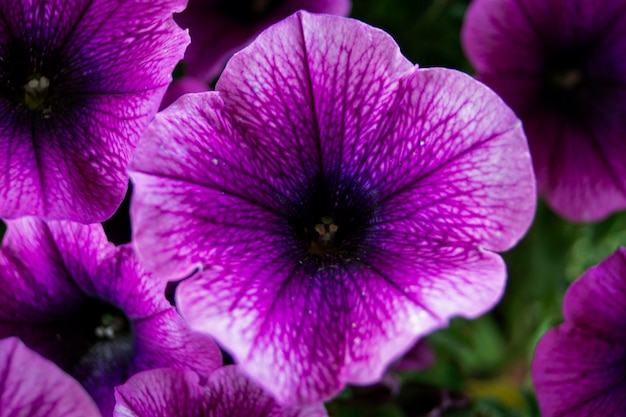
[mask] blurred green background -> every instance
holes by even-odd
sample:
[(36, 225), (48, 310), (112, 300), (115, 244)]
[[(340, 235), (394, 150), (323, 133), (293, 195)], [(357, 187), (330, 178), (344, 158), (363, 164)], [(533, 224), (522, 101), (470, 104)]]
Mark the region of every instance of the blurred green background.
[[(546, 330), (562, 321), (562, 301), (567, 286), (589, 267), (598, 263), (626, 242), (626, 214), (620, 213), (596, 224), (573, 224), (561, 219), (540, 201), (532, 228), (516, 247), (504, 255), (509, 275), (506, 292), (502, 300), (492, 312), (477, 320), (454, 319), (449, 327), (427, 337), (436, 355), (435, 364), (425, 371), (397, 373), (390, 376), (390, 383), (369, 387), (350, 387), (327, 405), (331, 416), (346, 417), (369, 417), (378, 416), (401, 417), (479, 417), (533, 417), (539, 415), (530, 377), (530, 364), (535, 344)], [(395, 38), (405, 56), (422, 67), (449, 67), (473, 74), (473, 70), (464, 55), (460, 43), (460, 32), (468, 0), (354, 0), (351, 16), (383, 29)]]

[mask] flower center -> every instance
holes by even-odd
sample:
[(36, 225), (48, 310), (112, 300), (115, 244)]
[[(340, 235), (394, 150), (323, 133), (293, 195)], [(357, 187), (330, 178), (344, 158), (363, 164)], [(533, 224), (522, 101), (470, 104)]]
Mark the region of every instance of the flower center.
[(301, 263), (309, 264), (316, 268), (331, 265), (335, 267), (350, 260), (365, 257), (372, 246), (374, 230), (373, 225), (376, 219), (378, 210), (373, 193), (358, 180), (333, 174), (316, 176), (289, 194), (285, 202), (285, 216), (293, 243), (295, 255)]
[(559, 51), (553, 51), (546, 61), (543, 79), (543, 99), (559, 112), (572, 117), (580, 117), (582, 100), (582, 96), (583, 90), (589, 86), (589, 82), (588, 75), (585, 70), (590, 54), (589, 48), (585, 47), (577, 47)]
[(69, 348), (74, 351), (73, 356), (75, 360), (68, 370), (76, 379), (82, 383), (101, 377), (109, 378), (109, 375), (100, 375), (105, 370), (125, 374), (126, 368), (132, 357), (134, 350), (134, 344), (132, 326), (130, 321), (123, 311), (112, 305), (97, 299), (88, 299), (81, 308), (74, 313), (65, 330), (65, 334), (60, 334), (61, 338), (66, 337), (71, 344)]
[(253, 23), (261, 20), (279, 7), (283, 0), (222, 0), (218, 3), (221, 10), (237, 20), (249, 23)]
[[(0, 47), (2, 54), (0, 61), (0, 100), (13, 104), (12, 113), (22, 122), (33, 128), (32, 123), (50, 125), (50, 119), (66, 118), (80, 115), (92, 97), (84, 90), (98, 84), (99, 78), (97, 71), (85, 76), (78, 68), (87, 68), (69, 64), (67, 51), (50, 44), (50, 38), (40, 39), (35, 33), (43, 35), (49, 31), (33, 29), (33, 36), (11, 37), (0, 39)], [(85, 66), (90, 62), (85, 61)]]
[(316, 254), (320, 254), (332, 248), (336, 234), (338, 230), (338, 225), (334, 224), (332, 216), (324, 216), (321, 218), (321, 222), (315, 225), (314, 229), (319, 235), (316, 240), (311, 240), (309, 248), (309, 252)]
[(574, 68), (553, 71), (551, 75), (551, 82), (555, 87), (564, 91), (573, 91), (578, 88), (581, 84), (583, 76), (581, 71)]
[(24, 102), (29, 109), (34, 110), (38, 110), (42, 108), (48, 96), (50, 84), (50, 80), (46, 77), (42, 75), (35, 75), (23, 86), (24, 92)]
[(97, 338), (101, 340), (112, 340), (129, 331), (128, 323), (125, 317), (121, 315), (116, 315), (112, 313), (104, 313), (100, 319), (100, 325), (95, 328), (94, 332)]
[(98, 299), (88, 299), (80, 309), (74, 313), (73, 320), (73, 327), (85, 340), (93, 344), (103, 341), (109, 341), (130, 334), (132, 330), (130, 323), (124, 312), (111, 304)]

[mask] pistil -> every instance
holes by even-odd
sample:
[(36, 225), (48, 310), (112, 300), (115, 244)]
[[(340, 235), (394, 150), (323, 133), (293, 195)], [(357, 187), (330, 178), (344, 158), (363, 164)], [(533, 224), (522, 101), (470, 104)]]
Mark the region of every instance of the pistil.
[(316, 224), (314, 228), (315, 232), (318, 234), (318, 238), (310, 243), (309, 251), (318, 254), (323, 252), (328, 249), (332, 248), (334, 239), (339, 226), (335, 224), (333, 218), (329, 216), (323, 216), (321, 219), (321, 223)]
[(97, 338), (102, 339), (111, 340), (118, 336), (122, 333), (128, 332), (126, 320), (125, 318), (117, 315), (109, 314), (103, 314), (101, 318), (101, 324), (97, 327), (96, 327), (94, 332)]
[(29, 109), (34, 110), (40, 109), (43, 105), (48, 95), (50, 83), (50, 80), (44, 76), (38, 76), (30, 80), (23, 86), (24, 90), (24, 102)]
[(570, 70), (556, 72), (553, 74), (552, 79), (553, 84), (559, 88), (566, 91), (572, 91), (576, 89), (582, 82), (582, 75), (580, 71), (576, 69), (568, 69)]
[(253, 14), (262, 15), (266, 13), (270, 8), (271, 4), (271, 0), (253, 0), (250, 8)]

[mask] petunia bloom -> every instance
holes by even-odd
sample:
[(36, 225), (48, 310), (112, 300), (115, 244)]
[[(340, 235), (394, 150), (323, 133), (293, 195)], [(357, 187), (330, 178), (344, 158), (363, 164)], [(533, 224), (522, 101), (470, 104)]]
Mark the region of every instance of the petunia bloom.
[(435, 352), (433, 348), (426, 339), (422, 339), (413, 346), (398, 360), (391, 365), (389, 370), (392, 371), (408, 372), (413, 371), (418, 371), (426, 369), (432, 366), (435, 362)]
[(156, 112), (176, 64), (182, 57), (190, 38), (173, 20), (173, 13), (184, 8), (186, 0), (128, 0), (122, 1), (98, 0), (0, 0), (0, 158), (4, 161), (0, 179), (0, 218), (13, 218), (30, 215), (51, 219), (64, 219), (87, 223), (106, 220), (123, 200), (128, 181), (126, 170), (131, 154), (148, 122)]
[(164, 286), (143, 270), (129, 245), (116, 247), (108, 242), (100, 225), (88, 226), (70, 222), (45, 222), (31, 218), (9, 221), (0, 254), (0, 337), (18, 336), (31, 348), (52, 361), (79, 381), (98, 403), (104, 416), (110, 416), (114, 403), (113, 388), (138, 371), (160, 367), (186, 368), (208, 373), (221, 365), (221, 353), (212, 340), (206, 336), (192, 333), (164, 297)]
[(624, 139), (626, 128), (626, 0), (474, 0), (467, 11), (462, 36), (465, 51), (477, 70), (477, 77), (496, 91), (513, 109), (522, 120), (532, 154), (539, 192), (557, 213), (573, 221), (596, 221), (615, 211), (626, 209), (626, 143)]
[(367, 384), (378, 381), (388, 365), (428, 332), (446, 325), (451, 316), (477, 317), (493, 306), (501, 295), (505, 279), (504, 262), (495, 252), (513, 246), (530, 225), (535, 205), (535, 190), (530, 157), (519, 119), (492, 91), (463, 73), (444, 69), (418, 69), (402, 56), (395, 42), (385, 33), (353, 19), (299, 12), (267, 30), (229, 61), (213, 92), (186, 95), (154, 118), (131, 163), (130, 174), (135, 187), (131, 207), (135, 244), (147, 268), (163, 279), (199, 272), (177, 285), (176, 304), (192, 328), (213, 335), (232, 355), (245, 372), (284, 403), (311, 403), (331, 397), (346, 383)]
[(623, 328), (626, 318), (626, 249), (619, 247), (616, 252), (601, 263), (585, 272), (567, 291), (563, 306), (565, 322), (545, 334), (537, 346), (532, 365), (532, 376), (543, 417), (585, 417), (592, 416), (615, 417), (624, 415), (626, 392), (626, 335)]
[(8, 338), (0, 341), (0, 372), (2, 379), (0, 386), (0, 417), (101, 417), (98, 408), (79, 383), (63, 372), (54, 364), (27, 348), (16, 338)]
[(192, 43), (186, 50), (184, 60), (186, 73), (208, 83), (217, 76), (230, 56), (251, 42), (257, 34), (274, 23), (301, 9), (312, 12), (345, 15), (349, 13), (351, 6), (350, 0), (190, 0), (185, 12), (175, 15), (175, 20), (184, 28), (189, 28)]
[(169, 369), (158, 369), (138, 373), (121, 386), (116, 388), (116, 405), (113, 417), (200, 417), (324, 417), (328, 415), (323, 405), (319, 404), (302, 407), (293, 406), (289, 407), (281, 406), (267, 393), (238, 371), (237, 366), (229, 365), (215, 371), (207, 378), (201, 378), (195, 373), (190, 371)]

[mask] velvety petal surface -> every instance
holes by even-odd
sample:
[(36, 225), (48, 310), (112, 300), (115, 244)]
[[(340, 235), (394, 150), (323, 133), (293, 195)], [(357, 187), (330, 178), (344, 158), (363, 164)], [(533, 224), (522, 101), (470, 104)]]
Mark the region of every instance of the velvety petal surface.
[(144, 318), (133, 323), (135, 331), (135, 357), (131, 365), (131, 373), (154, 368), (166, 367), (180, 369), (190, 369), (202, 374), (208, 374), (212, 371), (222, 366), (222, 355), (216, 344), (206, 335), (191, 331), (188, 326), (172, 307), (156, 316)]
[[(298, 13), (263, 32), (255, 42), (232, 59), (216, 85), (216, 89), (224, 99), (226, 114), (254, 150), (254, 160), (262, 161), (271, 172), (266, 177), (279, 179), (274, 185), (279, 189), (292, 188), (309, 175), (311, 171), (336, 172), (372, 158), (369, 146), (382, 136), (381, 125), (394, 107), (400, 76), (414, 67), (401, 53), (395, 41), (383, 31), (352, 19)], [(277, 160), (275, 164), (266, 164), (271, 159)]]
[(130, 320), (136, 321), (157, 316), (172, 307), (164, 297), (164, 286), (156, 280), (152, 279), (151, 275), (147, 272), (137, 258), (131, 244), (115, 247), (113, 252), (103, 259), (96, 274), (91, 275), (89, 280), (83, 284), (86, 294), (101, 299), (121, 307)]
[[(459, 314), (473, 318), (485, 312), (500, 297), (504, 282), (504, 265), (498, 256), (485, 252), (477, 256), (458, 253), (456, 257), (441, 253), (442, 260), (426, 259), (416, 265), (398, 256), (373, 266), (359, 262), (320, 272), (313, 277), (301, 265), (271, 246), (262, 247), (221, 267), (219, 271), (207, 271), (179, 284), (177, 292), (177, 304), (183, 316), (193, 329), (213, 335), (219, 343), (226, 347), (245, 371), (283, 403), (309, 403), (330, 398), (347, 383), (368, 384), (376, 382), (381, 378), (389, 362), (406, 351), (422, 336), (446, 324), (450, 316)], [(390, 255), (381, 253), (380, 258)]]
[(87, 299), (86, 293), (93, 277), (97, 276), (103, 257), (111, 256), (115, 249), (107, 240), (101, 226), (97, 224), (87, 226), (71, 222), (62, 221), (49, 223), (33, 218), (23, 218), (8, 221), (0, 253), (0, 281), (2, 285), (0, 296), (0, 337), (18, 336), (32, 349), (54, 362), (68, 372), (84, 351), (85, 337), (79, 334), (75, 327), (81, 327), (75, 313), (84, 307)]
[(200, 379), (197, 374), (189, 371), (179, 371), (171, 369), (159, 369), (140, 373), (131, 378), (126, 384), (115, 389), (117, 402), (114, 417), (155, 417), (159, 416), (178, 417), (219, 417), (223, 416), (242, 417), (321, 417), (328, 416), (322, 404), (304, 407), (285, 407), (280, 405), (271, 397), (238, 371), (236, 366), (227, 366), (213, 372), (207, 380)]
[(478, 70), (477, 77), (494, 89), (516, 112), (523, 121), (532, 153), (539, 191), (558, 214), (575, 221), (596, 221), (626, 207), (626, 172), (621, 162), (626, 154), (623, 133), (626, 128), (624, 105), (626, 101), (626, 44), (622, 30), (626, 22), (626, 1), (615, 0), (599, 3), (586, 0), (559, 0), (546, 2), (537, 0), (474, 0), (467, 11), (462, 34), (463, 46), (470, 60)]
[(113, 417), (192, 417), (203, 416), (202, 411), (204, 393), (200, 383), (200, 376), (194, 372), (171, 369), (155, 369), (149, 371), (141, 372), (133, 376), (123, 385), (116, 387), (115, 392), (116, 405), (114, 410)]
[[(0, 96), (0, 154), (4, 155), (5, 165), (0, 180), (0, 214), (5, 218), (34, 215), (50, 219), (65, 219), (83, 222), (94, 222), (106, 219), (113, 213), (124, 197), (127, 184), (126, 168), (132, 151), (149, 120), (157, 110), (161, 99), (171, 78), (170, 74), (188, 42), (188, 36), (173, 22), (172, 13), (185, 7), (185, 0), (163, 0), (147, 3), (142, 0), (127, 1), (119, 3), (102, 0), (82, 0), (69, 3), (61, 0), (28, 2), (21, 0), (0, 2), (0, 53), (5, 59), (0, 68), (3, 86)], [(31, 110), (15, 96), (12, 89), (20, 89), (18, 97), (24, 94), (20, 86), (11, 87), (11, 83), (20, 82), (11, 78), (11, 65), (23, 70), (24, 84), (32, 74), (40, 74), (50, 79), (49, 93), (41, 108)]]
[[(618, 120), (622, 111), (600, 115), (600, 109), (595, 112), (597, 121), (590, 122), (588, 118), (576, 121), (563, 119), (551, 109), (540, 106), (529, 112), (524, 126), (529, 138), (538, 184), (539, 191), (556, 212), (574, 221), (597, 221), (616, 211), (626, 208), (626, 168), (622, 162), (622, 155), (626, 155), (626, 145), (623, 140), (623, 132), (626, 128), (623, 120)], [(621, 94), (624, 99), (617, 102), (626, 103), (626, 87), (621, 93), (618, 89), (614, 94)], [(602, 107), (616, 102), (604, 100)]]
[[(285, 0), (250, 2), (250, 9), (256, 7), (267, 8), (265, 12), (254, 12), (247, 15), (241, 13), (246, 6), (242, 1), (236, 6), (231, 6), (231, 10), (218, 0), (191, 0), (184, 12), (176, 15), (175, 20), (184, 28), (189, 28), (192, 41), (185, 54), (184, 60), (186, 73), (207, 82), (216, 77), (232, 54), (246, 46), (259, 32), (282, 19), (301, 9), (316, 13), (347, 15), (351, 7), (351, 0)], [(239, 8), (240, 16), (234, 8)]]
[(626, 263), (626, 249), (621, 247), (609, 257), (597, 266), (591, 268), (582, 275), (568, 290), (565, 296), (563, 310), (566, 321), (576, 325), (590, 328), (607, 334), (611, 333), (622, 336), (623, 321), (626, 316)]
[[(323, 165), (330, 170), (338, 170), (343, 158), (360, 158), (367, 149), (360, 148), (359, 143), (373, 141), (379, 137), (379, 123), (393, 105), (399, 76), (414, 66), (401, 55), (393, 39), (383, 32), (357, 21), (330, 16), (317, 16), (299, 13), (272, 27), (260, 35), (255, 43), (232, 59), (217, 85), (218, 94), (190, 96), (155, 117), (131, 164), (130, 173), (136, 187), (132, 205), (135, 244), (150, 270), (169, 279), (179, 279), (191, 273), (199, 263), (208, 262), (213, 255), (207, 252), (215, 239), (228, 238), (233, 222), (248, 225), (249, 233), (258, 233), (251, 228), (270, 230), (274, 221), (272, 213), (279, 214), (280, 194), (298, 187)], [(158, 224), (173, 224), (177, 233), (148, 225)], [(247, 212), (231, 217), (243, 203)], [(142, 205), (157, 207), (156, 211), (142, 209)], [(159, 240), (159, 245), (142, 244)], [(195, 215), (187, 215), (192, 206)]]
[(540, 406), (544, 417), (563, 416), (580, 417), (592, 415), (621, 416), (626, 405), (626, 337), (623, 331), (623, 324), (626, 317), (625, 303), (626, 297), (626, 249), (621, 248), (599, 265), (590, 269), (568, 288), (564, 304), (565, 323), (549, 331), (538, 344), (533, 361), (533, 378)]
[(16, 338), (8, 338), (0, 341), (0, 397), (0, 417), (99, 417), (100, 413), (93, 401), (80, 385), (51, 362), (43, 358), (30, 350)]
[(621, 416), (626, 405), (626, 382), (623, 377), (626, 372), (626, 339), (612, 334), (601, 333), (591, 329), (566, 323), (546, 333), (536, 348), (532, 370), (534, 384), (542, 415), (546, 417), (585, 417), (594, 415), (610, 417)]
[(0, 277), (2, 281), (2, 291), (0, 291), (0, 321), (20, 324), (33, 323), (47, 324), (62, 319), (85, 297), (85, 284), (90, 283), (93, 276), (97, 275), (101, 259), (114, 251), (113, 245), (108, 242), (101, 226), (97, 224), (86, 226), (71, 222), (54, 222), (48, 223), (32, 218), (23, 218), (16, 220), (7, 221), (7, 230), (4, 237), (0, 254)]
[(435, 252), (439, 246), (460, 246), (470, 251), (479, 248), (498, 251), (506, 250), (513, 246), (528, 228), (533, 218), (535, 206), (535, 184), (530, 155), (519, 119), (492, 91), (463, 74), (453, 70), (434, 68), (414, 71), (403, 78), (400, 86), (399, 101), (383, 132), (384, 140), (367, 142), (370, 158), (357, 165), (361, 175), (370, 175), (374, 188), (381, 190), (381, 233), (391, 238), (385, 250), (402, 250), (402, 246), (429, 247)]
[[(96, 401), (104, 416), (110, 416), (114, 405), (113, 388), (122, 383), (133, 373), (147, 369), (165, 367), (192, 369), (200, 373), (208, 373), (222, 365), (221, 351), (209, 337), (192, 332), (164, 297), (165, 285), (145, 271), (135, 255), (131, 245), (115, 247), (107, 241), (101, 225), (83, 225), (71, 222), (46, 222), (32, 218), (9, 221), (0, 257), (3, 268), (0, 272), (3, 290), (0, 294), (0, 336), (18, 335), (27, 345), (54, 362), (78, 379)], [(126, 323), (108, 338), (97, 336), (97, 328), (104, 326), (100, 317), (109, 314)]]

